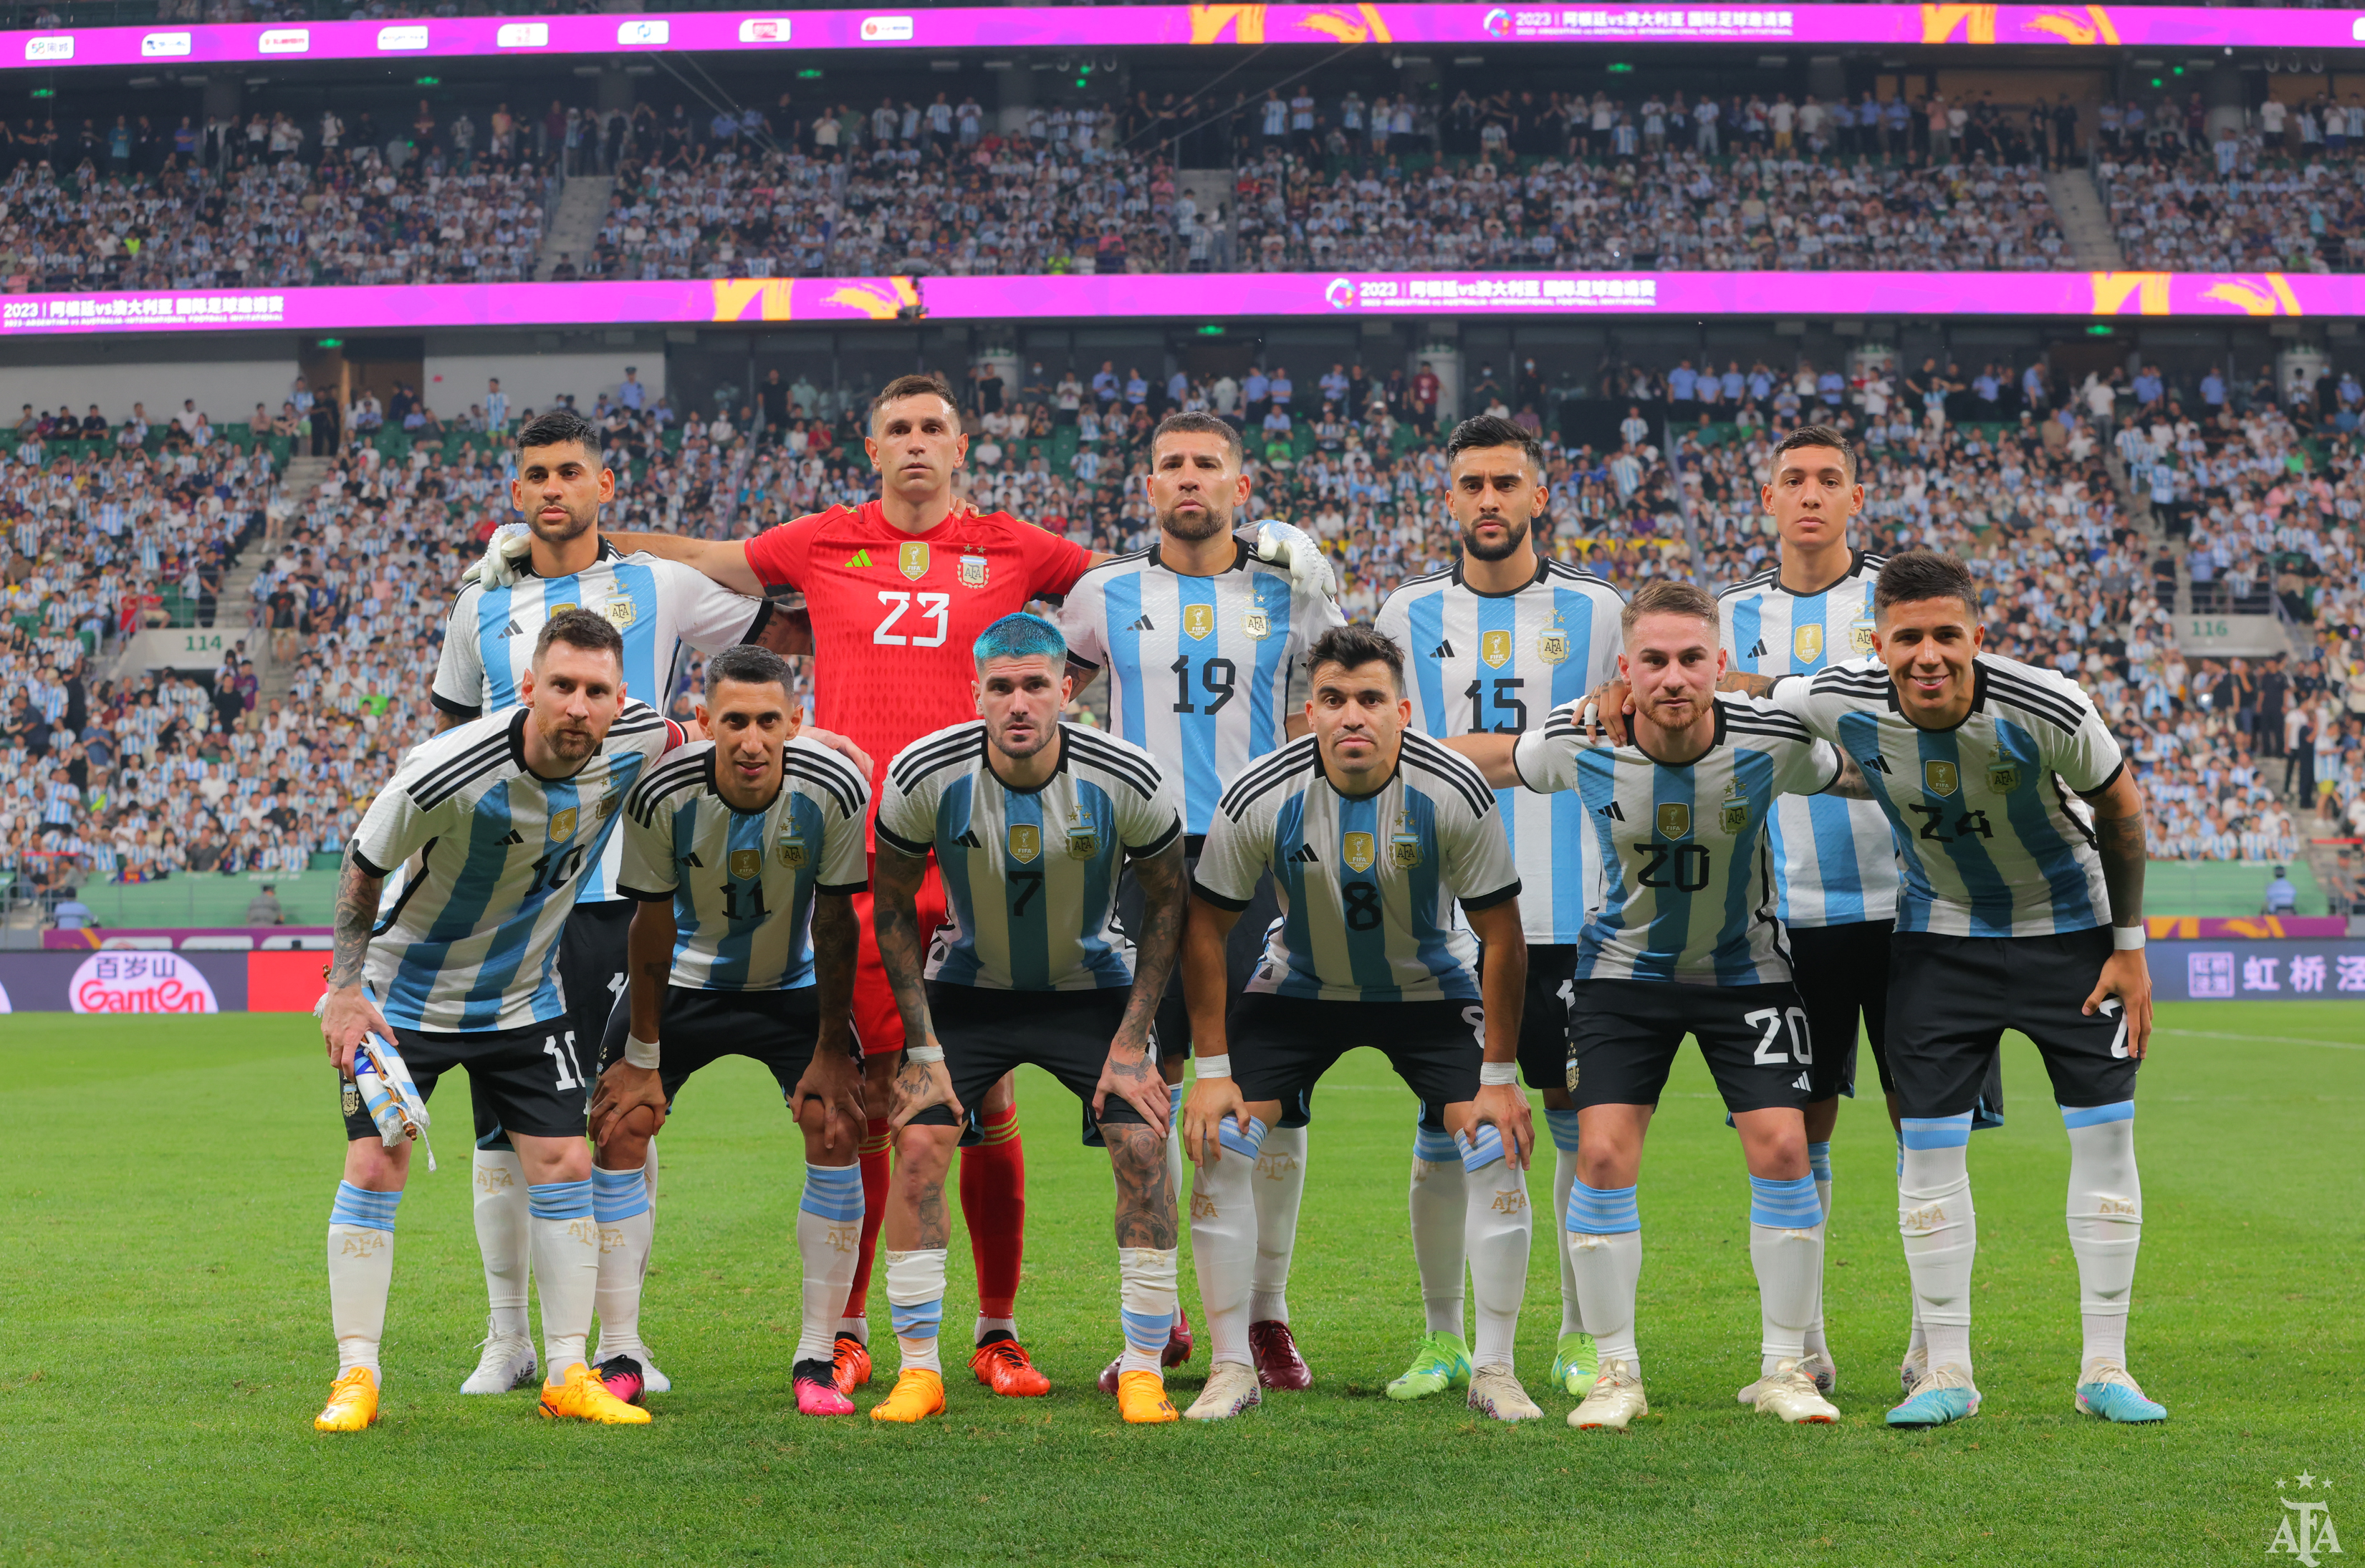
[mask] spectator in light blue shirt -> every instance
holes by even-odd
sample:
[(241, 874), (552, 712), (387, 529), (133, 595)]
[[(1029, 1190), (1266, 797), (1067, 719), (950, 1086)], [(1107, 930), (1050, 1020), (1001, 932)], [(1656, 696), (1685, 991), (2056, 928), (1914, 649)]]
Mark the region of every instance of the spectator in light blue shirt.
[(2213, 364), (2201, 382), (2200, 394), (2202, 404), (2213, 409), (2223, 407), (2226, 397), (2226, 386), (2219, 367)]
[(1744, 379), (1736, 362), (1729, 361), (1728, 369), (1721, 378), (1720, 386), (1724, 398), (1729, 403), (1738, 402), (1744, 389)]
[(1241, 389), (1246, 407), (1252, 411), (1266, 402), (1270, 394), (1271, 382), (1261, 366), (1252, 366), (1243, 383)]
[(2279, 865), (2273, 868), (2273, 875), (2267, 890), (2264, 913), (2270, 915), (2297, 913), (2297, 890), (2289, 879), (2284, 867)]
[(1678, 402), (1688, 402), (1694, 399), (1698, 376), (1687, 357), (1667, 376), (1668, 394), (1671, 400)]
[(1124, 392), (1125, 399), (1129, 407), (1140, 407), (1146, 402), (1149, 389), (1148, 382), (1136, 367), (1129, 371)]
[(618, 389), (618, 399), (625, 408), (637, 411), (644, 407), (646, 392), (644, 385), (638, 382), (636, 367), (627, 366), (624, 380)]
[(2133, 384), (2133, 390), (2139, 408), (2147, 408), (2160, 401), (2164, 392), (2162, 380), (2156, 367), (2147, 364), (2139, 368)]
[(1284, 368), (1277, 365), (1269, 382), (1269, 397), (1276, 408), (1285, 409), (1289, 407), (1292, 399), (1293, 386)]
[(1837, 370), (1826, 369), (1818, 376), (1817, 390), (1820, 400), (1828, 407), (1836, 409), (1843, 401), (1845, 382)]

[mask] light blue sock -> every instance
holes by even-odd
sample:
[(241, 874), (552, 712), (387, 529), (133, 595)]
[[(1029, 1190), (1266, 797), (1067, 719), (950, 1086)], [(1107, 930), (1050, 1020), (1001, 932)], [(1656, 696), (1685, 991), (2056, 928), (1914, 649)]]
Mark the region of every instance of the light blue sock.
[(1564, 1228), (1574, 1235), (1615, 1235), (1640, 1230), (1636, 1186), (1615, 1189), (1594, 1189), (1580, 1180), (1572, 1184)]
[(330, 1224), (393, 1232), (396, 1227), (396, 1212), (405, 1193), (400, 1190), (383, 1192), (362, 1189), (341, 1180), (332, 1204)]
[(575, 1182), (532, 1183), (527, 1188), (530, 1218), (544, 1220), (566, 1220), (594, 1217), (594, 1182), (588, 1180)]
[(1556, 1150), (1561, 1153), (1574, 1155), (1579, 1148), (1579, 1114), (1575, 1109), (1561, 1110), (1547, 1109), (1544, 1114), (1550, 1136)]
[(636, 1167), (628, 1170), (612, 1170), (594, 1166), (591, 1177), (593, 1216), (602, 1226), (615, 1224), (647, 1212), (650, 1207), (644, 1168)]
[(1804, 1176), (1793, 1179), (1766, 1179), (1752, 1175), (1748, 1178), (1751, 1190), (1750, 1215), (1752, 1224), (1780, 1229), (1813, 1229), (1823, 1217), (1813, 1178)]

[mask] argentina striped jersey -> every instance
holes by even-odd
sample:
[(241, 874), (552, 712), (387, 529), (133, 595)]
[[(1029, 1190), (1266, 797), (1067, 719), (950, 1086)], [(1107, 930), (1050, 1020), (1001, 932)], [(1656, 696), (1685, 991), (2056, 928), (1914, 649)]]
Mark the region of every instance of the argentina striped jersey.
[(553, 974), (557, 940), (580, 877), (608, 846), (627, 791), (665, 751), (673, 726), (647, 706), (627, 700), (599, 749), (571, 778), (544, 779), (527, 767), (522, 740), (531, 710), (515, 707), (461, 725), (415, 746), (365, 812), (352, 845), (362, 868), (381, 878), (423, 850), (423, 863), (378, 920), (364, 969), (387, 1021), (419, 1030), (465, 1032), (521, 1027), (560, 1017), (566, 1010)]
[(815, 894), (847, 895), (868, 890), (868, 857), (865, 828), (869, 787), (862, 770), (813, 741), (794, 738), (784, 747), (782, 787), (762, 811), (741, 812), (724, 800), (716, 786), (715, 745), (703, 741), (678, 748), (645, 775), (626, 798), (621, 889), (627, 898), (673, 901), (677, 929), (670, 983), (684, 989), (745, 991), (797, 989), (814, 983), (809, 922)]
[[(1616, 676), (1623, 599), (1608, 581), (1561, 562), (1545, 558), (1532, 581), (1512, 594), (1481, 594), (1463, 582), (1461, 567), (1408, 580), (1384, 601), (1373, 624), (1402, 648), (1415, 728), (1437, 739), (1475, 733), (1519, 734), (1537, 724), (1552, 711)], [(1531, 944), (1566, 944), (1577, 941), (1588, 912), (1598, 901), (1603, 871), (1581, 809), (1572, 801), (1518, 790), (1497, 792), (1503, 821), (1522, 879), (1523, 929)]]
[(1060, 618), (1073, 665), (1108, 673), (1110, 717), (1115, 733), (1159, 758), (1179, 785), (1186, 834), (1204, 835), (1227, 781), (1285, 741), (1284, 722), (1301, 713), (1310, 687), (1303, 655), (1323, 632), (1344, 622), (1337, 607), (1318, 593), (1294, 595), (1288, 569), (1259, 561), (1240, 543), (1232, 567), (1213, 577), (1185, 576), (1163, 565), (1159, 547), (1102, 563), (1085, 573), (1068, 594)]
[[(682, 644), (710, 654), (752, 636), (767, 612), (763, 602), (725, 589), (694, 568), (644, 554), (623, 556), (603, 539), (597, 563), (581, 573), (548, 580), (528, 574), (508, 588), (488, 589), (472, 581), (457, 594), (450, 617), (431, 697), (437, 709), (465, 719), (515, 705), (540, 633), (551, 617), (570, 607), (593, 610), (614, 624), (623, 639), (622, 671), (626, 696), (663, 711)], [(622, 848), (621, 835), (581, 880), (577, 902), (613, 900)]]
[(1317, 737), (1309, 734), (1251, 767), (1225, 793), (1194, 872), (1194, 893), (1225, 909), (1245, 910), (1266, 869), (1273, 876), (1282, 911), (1248, 991), (1328, 1001), (1479, 1000), (1476, 940), (1455, 917), (1455, 903), (1478, 911), (1518, 897), (1521, 890), (1495, 797), (1474, 765), (1425, 735), (1406, 730), (1397, 767), (1378, 793), (1358, 797), (1339, 792), (1321, 766)]
[(1658, 763), (1638, 746), (1587, 746), (1581, 736), (1575, 705), (1554, 711), (1543, 730), (1524, 735), (1515, 747), (1514, 765), (1530, 790), (1564, 792), (1582, 806), (1608, 874), (1607, 896), (1578, 943), (1576, 979), (1627, 979), (1734, 986), (1788, 982), (1792, 978), (1788, 951), (1775, 913), (1766, 824), (1778, 796), (1823, 790), (1838, 778), (1841, 762), (1832, 746), (1813, 739), (1804, 724), (1765, 700), (1728, 693), (1717, 696), (1715, 737), (1705, 754), (1687, 765)]
[(1062, 722), (1057, 772), (1039, 790), (1012, 790), (993, 773), (983, 721), (970, 721), (922, 737), (898, 754), (888, 768), (876, 819), (880, 843), (914, 858), (934, 850), (947, 893), (947, 921), (931, 941), (926, 979), (1001, 991), (1074, 991), (1127, 986), (1133, 974), (1131, 943), (1114, 921), (1115, 890), (1125, 857), (1158, 854), (1182, 833), (1173, 785), (1146, 751), (1104, 734)]
[(1902, 876), (1896, 928), (1966, 936), (2050, 935), (2089, 929), (2109, 923), (2109, 902), (2087, 807), (2064, 790), (2092, 794), (2111, 784), (2124, 765), (2121, 749), (2079, 685), (2048, 669), (1984, 654), (1976, 655), (1974, 702), (1963, 723), (1951, 730), (1921, 730), (1898, 711), (1890, 676), (1877, 659), (1850, 660), (1808, 678), (1780, 681), (1771, 700), (1855, 759), (1894, 830)]

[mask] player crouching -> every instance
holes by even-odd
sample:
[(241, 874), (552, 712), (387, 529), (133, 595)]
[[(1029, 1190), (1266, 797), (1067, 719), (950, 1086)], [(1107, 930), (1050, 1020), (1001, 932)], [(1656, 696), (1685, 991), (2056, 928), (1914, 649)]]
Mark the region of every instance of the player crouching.
[[(888, 1294), (902, 1366), (891, 1395), (870, 1412), (874, 1421), (916, 1422), (946, 1409), (938, 1348), (949, 1227), (942, 1187), (962, 1120), (998, 1080), (1024, 1063), (1042, 1067), (1082, 1098), (1096, 1118), (1115, 1170), (1122, 1318), (1126, 1343), (1118, 1378), (1118, 1406), (1128, 1423), (1175, 1421), (1160, 1369), (1177, 1301), (1176, 1198), (1164, 1159), (1170, 1099), (1147, 1044), (1179, 945), (1185, 902), (1178, 793), (1146, 751), (1059, 719), (1072, 691), (1063, 635), (1040, 617), (1017, 613), (993, 622), (973, 644), (979, 719), (918, 739), (891, 763), (880, 795), (873, 893), (879, 946), (910, 1043), (893, 1095), (896, 1160), (884, 1225)], [(930, 942), (917, 925), (915, 896), (932, 848), (944, 877), (949, 924)], [(1114, 917), (1118, 874), (1128, 866), (1145, 892), (1138, 956)], [(1003, 1337), (982, 1344), (971, 1365), (983, 1383)]]
[(603, 1246), (626, 1249), (621, 1285), (604, 1287), (599, 1302), (603, 1348), (624, 1347), (597, 1369), (612, 1393), (637, 1402), (643, 1383), (638, 1321), (649, 1224), (644, 1170), (648, 1144), (686, 1080), (723, 1055), (744, 1055), (770, 1069), (803, 1133), (806, 1171), (796, 1231), (802, 1272), (802, 1315), (791, 1380), (800, 1414), (852, 1415), (854, 1406), (832, 1381), (832, 1336), (851, 1280), (864, 1204), (857, 1159), (862, 1116), (858, 1056), (849, 1017), (857, 930), (851, 895), (867, 888), (863, 824), (869, 793), (864, 770), (797, 733), (802, 719), (784, 661), (766, 648), (743, 644), (710, 659), (698, 720), (712, 739), (676, 750), (627, 796), (621, 888), (639, 903), (629, 932), (629, 991), (608, 1023), (591, 1120), (599, 1154), (592, 1177)]

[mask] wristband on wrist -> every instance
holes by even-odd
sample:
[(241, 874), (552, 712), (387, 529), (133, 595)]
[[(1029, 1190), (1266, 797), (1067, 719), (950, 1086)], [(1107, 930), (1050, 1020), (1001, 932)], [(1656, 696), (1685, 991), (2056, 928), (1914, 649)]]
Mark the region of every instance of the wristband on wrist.
[(644, 1040), (629, 1033), (624, 1051), (625, 1063), (637, 1069), (655, 1070), (660, 1066), (660, 1046), (657, 1041)]
[(2132, 927), (2114, 925), (2111, 928), (2114, 951), (2139, 951), (2145, 949), (2146, 939), (2146, 929), (2141, 925)]
[(1200, 1079), (1227, 1078), (1233, 1076), (1228, 1053), (1197, 1057), (1194, 1064), (1196, 1074)]
[(1516, 1086), (1518, 1081), (1518, 1062), (1481, 1062), (1480, 1081), (1482, 1086)]
[(942, 1063), (945, 1059), (945, 1050), (939, 1046), (907, 1047), (906, 1056), (910, 1061), (925, 1064)]

